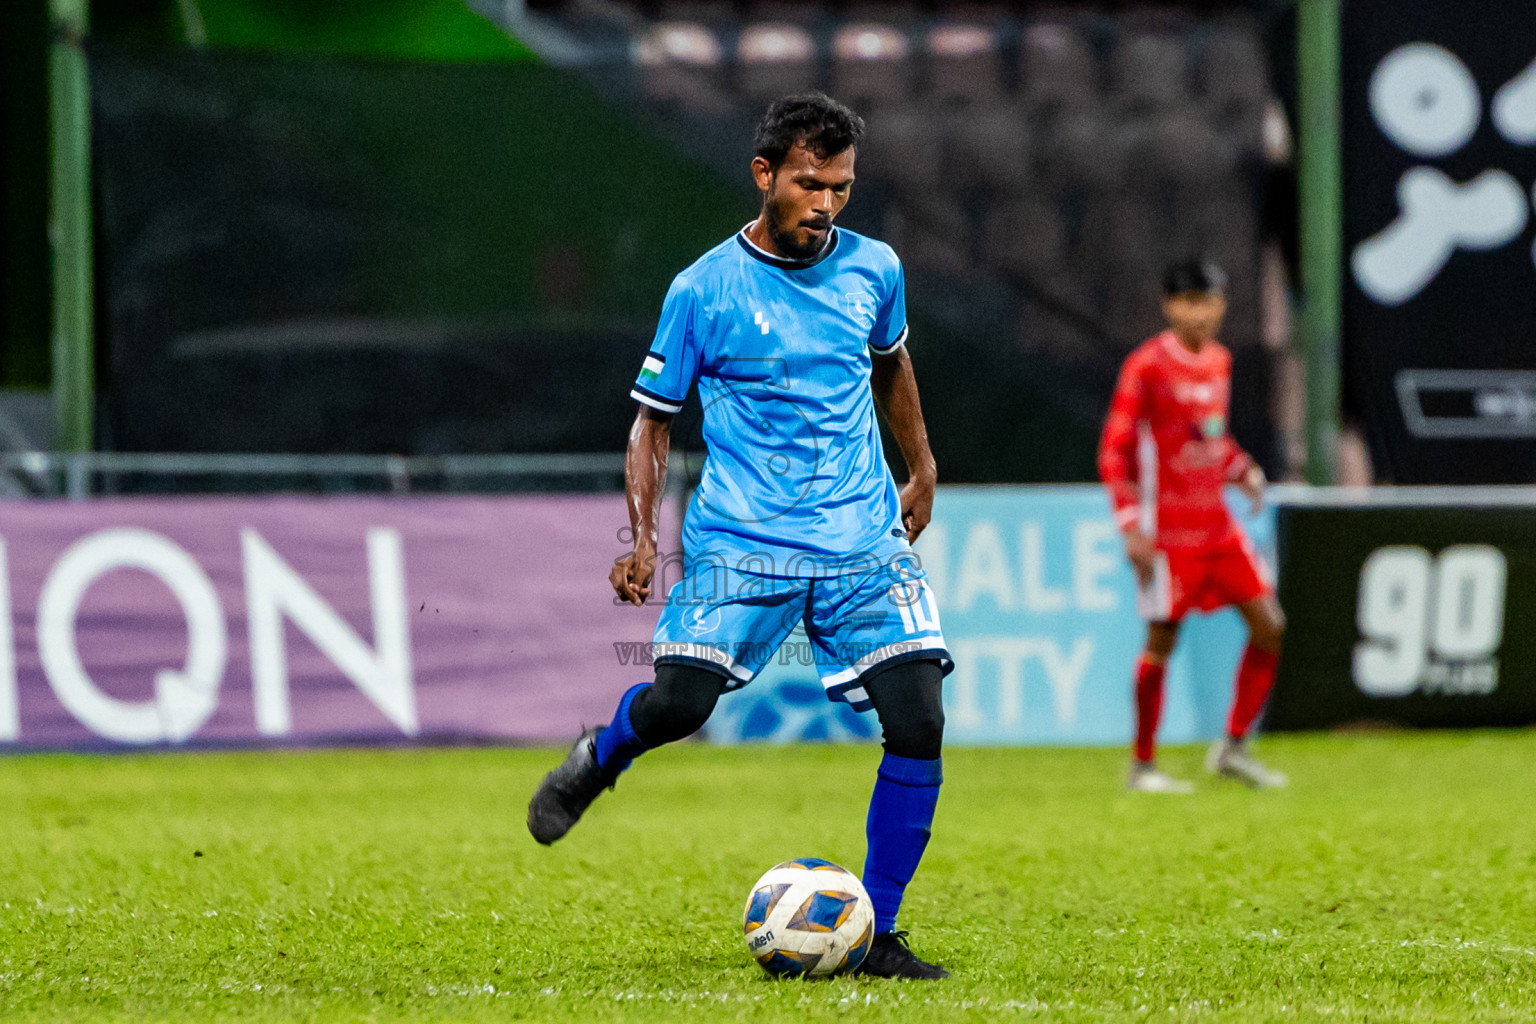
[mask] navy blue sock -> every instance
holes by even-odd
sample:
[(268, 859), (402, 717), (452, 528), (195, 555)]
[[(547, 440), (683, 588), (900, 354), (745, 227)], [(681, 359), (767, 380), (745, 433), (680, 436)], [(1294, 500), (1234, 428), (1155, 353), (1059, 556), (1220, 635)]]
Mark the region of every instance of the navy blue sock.
[(863, 882), (870, 895), (875, 911), (875, 934), (893, 931), (906, 887), (918, 866), (928, 842), (942, 778), (942, 759), (924, 760), (905, 758), (886, 753), (883, 757), (869, 807), (866, 830), (867, 850)]
[(611, 723), (598, 736), (595, 742), (596, 759), (600, 768), (611, 777), (615, 777), (629, 767), (633, 759), (648, 749), (634, 730), (630, 717), (630, 708), (635, 698), (643, 691), (650, 687), (652, 683), (641, 683), (630, 688), (622, 696)]

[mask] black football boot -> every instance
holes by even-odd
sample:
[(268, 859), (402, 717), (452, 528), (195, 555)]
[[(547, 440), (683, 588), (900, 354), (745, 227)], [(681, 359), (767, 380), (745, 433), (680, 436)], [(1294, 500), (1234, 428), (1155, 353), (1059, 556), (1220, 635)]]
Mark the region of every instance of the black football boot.
[(605, 773), (598, 765), (595, 748), (596, 737), (603, 731), (601, 726), (583, 730), (562, 764), (546, 775), (534, 794), (528, 807), (527, 822), (530, 833), (541, 844), (549, 845), (561, 838), (574, 826), (588, 807), (604, 788), (612, 789), (617, 779)]
[(875, 935), (868, 954), (856, 973), (875, 977), (923, 980), (936, 980), (950, 978), (950, 973), (941, 966), (928, 963), (917, 957), (909, 948), (906, 931), (893, 931)]

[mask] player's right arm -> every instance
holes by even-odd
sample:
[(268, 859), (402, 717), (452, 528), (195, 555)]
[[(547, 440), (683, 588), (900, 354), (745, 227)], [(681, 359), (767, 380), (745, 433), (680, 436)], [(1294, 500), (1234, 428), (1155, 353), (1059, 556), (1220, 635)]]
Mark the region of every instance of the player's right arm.
[(1144, 364), (1136, 353), (1126, 360), (1119, 375), (1101, 437), (1098, 458), (1099, 474), (1109, 493), (1114, 515), (1125, 541), (1127, 556), (1141, 581), (1146, 584), (1152, 577), (1155, 552), (1154, 539), (1141, 530), (1136, 449), (1139, 439), (1139, 425), (1145, 418), (1144, 398), (1145, 394)]
[(633, 538), (633, 551), (615, 563), (610, 573), (610, 581), (619, 597), (639, 607), (651, 593), (650, 587), (655, 571), (661, 499), (664, 492), (672, 416), (642, 402), (630, 431), (625, 460), (626, 501)]
[(673, 280), (665, 300), (655, 337), (630, 394), (640, 405), (630, 431), (625, 460), (626, 500), (633, 539), (633, 551), (617, 560), (610, 571), (610, 582), (619, 597), (639, 607), (650, 594), (655, 571), (661, 502), (664, 491), (672, 418), (681, 408), (698, 374), (700, 349), (696, 326), (697, 297), (685, 273)]

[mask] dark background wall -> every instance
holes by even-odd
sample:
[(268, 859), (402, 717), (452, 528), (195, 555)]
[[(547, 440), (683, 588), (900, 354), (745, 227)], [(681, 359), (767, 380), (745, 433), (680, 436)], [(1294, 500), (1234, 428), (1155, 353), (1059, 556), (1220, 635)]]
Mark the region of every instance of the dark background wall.
[[(179, 48), (196, 42), (213, 48), (347, 54), (424, 60), (515, 61), (533, 59), (529, 50), (455, 0), (197, 0), (195, 22), (189, 24), (176, 0), (91, 0), (91, 38), (109, 44), (153, 48)], [(50, 262), (47, 240), (48, 182), (48, 121), (47, 54), (49, 31), (47, 0), (8, 0), (0, 19), (0, 387), (43, 388), (49, 384)]]
[(629, 416), (628, 386), (647, 349), (658, 303), (673, 275), (751, 215), (711, 170), (686, 161), (572, 74), (537, 65), (427, 64), (297, 56), (98, 48), (93, 57), (102, 283), (108, 302), (103, 441), (120, 450), (366, 452), (602, 451), (621, 447)]
[[(624, 69), (576, 75), (527, 63), (528, 51), (456, 0), (314, 3), (303, 0), (199, 0), (196, 26), (164, 0), (103, 0), (93, 7), (100, 322), (98, 443), (123, 450), (286, 451), (592, 451), (618, 448), (630, 410), (624, 396), (669, 277), (752, 215), (756, 201), (742, 170), (756, 102), (705, 120), (679, 120), (654, 105)], [(847, 224), (898, 244), (909, 266), (914, 352), (947, 480), (1091, 480), (1096, 434), (1119, 357), (1156, 324), (1156, 297), (1144, 277), (1166, 254), (1147, 246), (1132, 288), (1099, 271), (1078, 291), (990, 264), (993, 242), (977, 233), (956, 265), (954, 215), (985, 233), (996, 186), (981, 180), (952, 208), (915, 207), (891, 149), (871, 155)], [(45, 203), (34, 201), (7, 225), (5, 250), (32, 256), (6, 263), (5, 385), (47, 383)], [(1196, 243), (1156, 234), (1185, 194), (1166, 190), (1131, 201), (1077, 187), (1069, 165), (1027, 183), (1027, 199), (1059, 209), (1076, 259), (1097, 260), (1105, 219), (1127, 214), (1160, 245)], [(1246, 293), (1231, 328), (1239, 352), (1234, 424), (1243, 442), (1273, 464), (1268, 357), (1256, 344), (1253, 255), (1239, 247), (1235, 267)], [(1188, 25), (1190, 19), (1277, 4), (1138, 5), (1127, 27)], [(1094, 5), (1088, 35), (1107, 63), (1119, 36), (1117, 6)], [(1231, 207), (1262, 202), (1262, 183), (1245, 176), (1217, 196)], [(24, 47), (40, 70), (46, 38), (39, 3)], [(33, 143), (45, 147), (43, 90), (27, 98)], [(33, 192), (46, 196), (45, 160), (31, 160)], [(1190, 52), (1203, 52), (1209, 31), (1194, 23)], [(1005, 10), (1021, 26), (1040, 12), (1021, 6)], [(885, 140), (887, 111), (872, 108), (871, 122)], [(985, 130), (986, 123), (961, 110), (952, 121)], [(21, 191), (6, 178), (7, 210)], [(1041, 134), (1035, 156), (1052, 152)]]
[(0, 386), (45, 387), (48, 381), (49, 287), (50, 279), (47, 237), (48, 157), (46, 66), (46, 17), (42, 2), (9, 4), (0, 33)]

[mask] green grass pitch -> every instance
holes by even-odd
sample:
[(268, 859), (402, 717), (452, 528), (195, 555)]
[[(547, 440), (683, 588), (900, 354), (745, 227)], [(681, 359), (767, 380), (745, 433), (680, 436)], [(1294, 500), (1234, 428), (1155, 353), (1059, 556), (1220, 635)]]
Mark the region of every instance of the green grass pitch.
[[(1122, 791), (1120, 750), (952, 750), (933, 840), (902, 917), (919, 953), (954, 969), (951, 982), (771, 981), (748, 958), (738, 927), (747, 889), (761, 871), (790, 856), (823, 855), (857, 868), (863, 856), (862, 820), (878, 751), (872, 747), (716, 748), (692, 744), (648, 755), (562, 844), (540, 849), (522, 827), (526, 797), (557, 752), (481, 749), (7, 758), (0, 770), (0, 1020), (15, 1021), (1007, 1020), (1484, 1021), (1536, 1019), (1536, 735), (1487, 733), (1273, 738), (1261, 749), (1293, 778), (1291, 790), (1259, 794), (1207, 780), (1193, 798), (1133, 796)], [(1165, 753), (1167, 768), (1194, 776), (1201, 752), (1186, 747)]]

